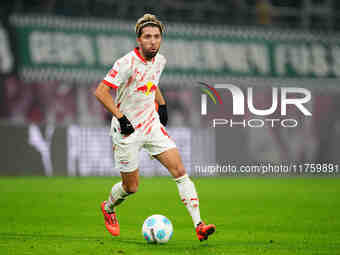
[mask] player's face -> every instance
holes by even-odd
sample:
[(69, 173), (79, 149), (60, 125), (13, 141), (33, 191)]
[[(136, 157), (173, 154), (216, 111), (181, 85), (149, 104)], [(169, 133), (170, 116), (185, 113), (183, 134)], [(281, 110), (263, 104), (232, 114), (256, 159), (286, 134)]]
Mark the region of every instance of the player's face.
[(148, 60), (152, 59), (158, 52), (159, 50), (162, 39), (161, 33), (159, 28), (155, 26), (148, 26), (144, 28), (143, 28), (141, 36), (137, 38), (137, 42), (139, 46), (143, 53), (144, 57)]

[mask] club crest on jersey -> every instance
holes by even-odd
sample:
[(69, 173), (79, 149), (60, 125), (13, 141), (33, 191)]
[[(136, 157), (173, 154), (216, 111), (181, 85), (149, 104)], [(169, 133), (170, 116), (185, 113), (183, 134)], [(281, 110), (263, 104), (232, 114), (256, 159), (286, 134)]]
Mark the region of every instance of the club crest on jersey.
[(113, 78), (115, 78), (118, 73), (119, 72), (113, 69), (112, 68), (109, 72), (109, 75)]
[(140, 91), (146, 95), (150, 95), (149, 94), (157, 89), (157, 86), (152, 82), (150, 81), (148, 82), (142, 86), (138, 87), (137, 90), (138, 91)]

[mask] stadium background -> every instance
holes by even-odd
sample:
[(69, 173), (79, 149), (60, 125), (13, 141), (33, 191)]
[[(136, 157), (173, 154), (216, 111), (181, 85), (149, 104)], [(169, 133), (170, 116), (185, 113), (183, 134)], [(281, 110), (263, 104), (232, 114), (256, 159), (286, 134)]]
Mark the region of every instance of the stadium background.
[[(337, 147), (340, 139), (339, 102), (340, 50), (339, 31), (340, 3), (334, 0), (269, 1), (265, 0), (225, 1), (212, 0), (208, 1), (109, 1), (105, 0), (89, 1), (73, 0), (63, 1), (47, 0), (43, 1), (3, 0), (1, 4), (0, 45), (0, 118), (1, 162), (0, 175), (68, 175), (73, 176), (104, 175), (119, 175), (114, 165), (108, 128), (111, 117), (96, 100), (92, 92), (116, 59), (135, 47), (135, 36), (133, 32), (135, 20), (146, 12), (154, 13), (166, 24), (167, 30), (161, 52), (169, 60), (160, 84), (169, 106), (169, 134), (176, 140), (186, 167), (192, 176), (201, 174), (194, 171), (196, 165), (232, 163), (237, 165), (261, 162), (285, 162), (340, 163)], [(293, 129), (281, 128), (236, 128), (210, 129), (200, 114), (200, 100), (201, 94), (199, 82), (212, 83), (231, 83), (243, 88), (252, 87), (256, 88), (255, 104), (264, 107), (271, 103), (271, 88), (284, 86), (305, 87), (312, 91), (312, 101), (308, 107), (314, 113), (312, 117), (303, 117), (293, 110), (289, 111), (288, 116), (300, 119), (301, 126)], [(141, 158), (141, 175), (166, 175), (166, 170), (143, 154)], [(224, 95), (224, 107), (220, 114), (231, 117), (231, 104), (228, 95)]]

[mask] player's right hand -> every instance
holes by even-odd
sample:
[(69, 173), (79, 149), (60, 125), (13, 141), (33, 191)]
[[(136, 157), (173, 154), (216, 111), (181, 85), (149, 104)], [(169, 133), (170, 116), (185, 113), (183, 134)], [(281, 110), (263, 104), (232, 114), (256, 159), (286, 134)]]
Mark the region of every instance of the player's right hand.
[(119, 123), (120, 123), (121, 133), (122, 134), (127, 136), (133, 133), (134, 132), (134, 128), (131, 123), (124, 114), (122, 117), (118, 119)]

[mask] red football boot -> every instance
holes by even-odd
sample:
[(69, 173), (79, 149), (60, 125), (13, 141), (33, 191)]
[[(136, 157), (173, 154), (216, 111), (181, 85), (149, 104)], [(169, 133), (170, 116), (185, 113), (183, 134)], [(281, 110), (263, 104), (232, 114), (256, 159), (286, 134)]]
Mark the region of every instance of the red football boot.
[(207, 240), (209, 235), (213, 234), (214, 233), (216, 229), (215, 225), (211, 224), (207, 225), (203, 222), (201, 222), (196, 228), (196, 232), (199, 240), (202, 241)]
[(106, 229), (114, 236), (119, 236), (120, 234), (120, 229), (116, 214), (115, 212), (111, 213), (108, 213), (105, 209), (106, 200), (101, 204), (101, 210), (104, 216)]

